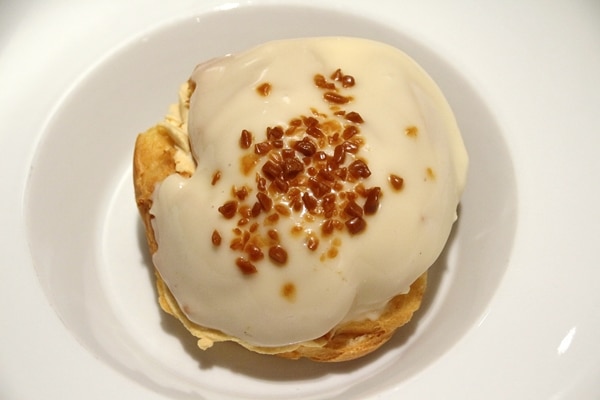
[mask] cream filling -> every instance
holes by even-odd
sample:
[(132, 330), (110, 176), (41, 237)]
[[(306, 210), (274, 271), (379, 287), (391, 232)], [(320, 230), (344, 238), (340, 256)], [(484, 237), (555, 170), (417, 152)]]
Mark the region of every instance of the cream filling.
[[(456, 208), (465, 183), (468, 159), (454, 116), (440, 90), (426, 73), (404, 53), (387, 45), (362, 39), (334, 37), (270, 42), (240, 54), (223, 57), (198, 66), (190, 79), (197, 85), (191, 99), (187, 128), (184, 113), (171, 112), (170, 130), (185, 155), (187, 129), (192, 153), (197, 165), (191, 179), (174, 174), (157, 187), (151, 212), (158, 246), (153, 260), (159, 272), (188, 318), (199, 325), (218, 330), (256, 346), (272, 347), (307, 341), (320, 337), (342, 322), (377, 317), (391, 298), (408, 290), (411, 283), (435, 261), (445, 244), (456, 216)], [(364, 120), (360, 127), (365, 144), (360, 151), (372, 174), (363, 181), (365, 186), (382, 188), (379, 210), (368, 218), (365, 231), (355, 235), (342, 232), (320, 238), (318, 250), (307, 249), (306, 235), (320, 231), (321, 218), (308, 223), (303, 213), (294, 213), (277, 221), (280, 243), (287, 250), (288, 260), (282, 268), (266, 258), (255, 263), (258, 272), (250, 275), (242, 274), (235, 261), (241, 254), (230, 249), (229, 244), (239, 218), (227, 219), (217, 210), (232, 197), (232, 188), (249, 187), (252, 199), (256, 192), (255, 170), (246, 175), (241, 172), (240, 161), (248, 151), (240, 147), (240, 132), (245, 129), (251, 132), (256, 142), (264, 140), (266, 127), (280, 126), (286, 129), (293, 118), (311, 115), (311, 107), (334, 118), (321, 90), (312, 83), (315, 73), (327, 77), (338, 68), (355, 78), (356, 85), (339, 91), (353, 99), (340, 107), (348, 111), (358, 111)], [(390, 174), (401, 176), (404, 182), (402, 190), (393, 190), (389, 180)], [(259, 95), (256, 89), (263, 83), (271, 84), (268, 96)], [(216, 229), (224, 241), (217, 247), (211, 239)], [(330, 258), (323, 255), (334, 246), (338, 254)], [(301, 233), (293, 233), (297, 225), (302, 225)], [(221, 178), (214, 182), (215, 171)]]

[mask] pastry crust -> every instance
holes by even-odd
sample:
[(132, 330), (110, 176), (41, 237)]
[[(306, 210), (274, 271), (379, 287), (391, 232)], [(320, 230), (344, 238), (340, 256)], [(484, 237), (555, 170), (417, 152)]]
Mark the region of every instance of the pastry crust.
[[(344, 323), (322, 337), (314, 340), (284, 347), (272, 348), (256, 347), (215, 330), (200, 326), (189, 320), (178, 306), (177, 302), (156, 270), (156, 281), (161, 308), (181, 321), (191, 334), (198, 338), (198, 346), (203, 349), (210, 347), (214, 342), (227, 341), (234, 341), (252, 351), (264, 354), (273, 354), (290, 359), (308, 358), (315, 361), (328, 362), (346, 361), (361, 357), (377, 349), (391, 338), (396, 329), (410, 321), (414, 313), (420, 306), (426, 288), (427, 276), (426, 272), (413, 283), (408, 293), (399, 295), (390, 300), (386, 309), (378, 319)], [(137, 136), (133, 160), (133, 176), (137, 205), (144, 224), (150, 253), (154, 254), (158, 248), (151, 221), (153, 217), (150, 213), (153, 193), (157, 184), (176, 171), (176, 156), (177, 148), (167, 129), (158, 125)]]

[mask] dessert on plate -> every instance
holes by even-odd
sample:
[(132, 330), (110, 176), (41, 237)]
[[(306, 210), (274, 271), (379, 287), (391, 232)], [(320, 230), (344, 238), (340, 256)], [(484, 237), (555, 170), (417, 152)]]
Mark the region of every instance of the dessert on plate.
[(414, 316), (425, 293), (427, 271), (443, 250), (457, 215), (457, 206), (465, 184), (468, 158), (453, 114), (438, 86), (410, 57), (392, 46), (364, 39), (344, 37), (321, 37), (268, 42), (241, 53), (213, 59), (198, 65), (180, 89), (178, 103), (171, 106), (165, 119), (137, 137), (134, 154), (134, 181), (137, 204), (144, 223), (155, 270), (161, 308), (181, 321), (204, 350), (221, 341), (234, 341), (252, 351), (295, 359), (303, 357), (318, 361), (343, 361), (358, 358), (378, 348)]

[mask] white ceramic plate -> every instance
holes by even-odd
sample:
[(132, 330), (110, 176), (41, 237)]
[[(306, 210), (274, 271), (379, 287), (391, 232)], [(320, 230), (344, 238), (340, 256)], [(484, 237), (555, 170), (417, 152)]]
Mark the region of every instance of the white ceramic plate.
[[(161, 1), (134, 1), (124, 4), (46, 2), (28, 6), (3, 6), (2, 94), (1, 173), (7, 189), (2, 199), (2, 251), (7, 261), (1, 280), (0, 398), (217, 398), (410, 398), (597, 398), (600, 394), (600, 290), (600, 273), (593, 249), (600, 236), (598, 136), (600, 125), (595, 115), (600, 89), (600, 8), (591, 3), (472, 6), (463, 1), (450, 6), (441, 1), (374, 4), (356, 0), (319, 5), (316, 1), (270, 3), (182, 2), (174, 6)], [(351, 363), (328, 365), (258, 356), (226, 343), (202, 353), (176, 321), (159, 311), (131, 183), (131, 153), (136, 134), (158, 121), (197, 62), (271, 39), (319, 35), (350, 35), (367, 37), (394, 44), (415, 58), (437, 81), (454, 109), (472, 160), (469, 181), (461, 207), (461, 218), (443, 255), (432, 269), (428, 297), (418, 316), (379, 352)]]

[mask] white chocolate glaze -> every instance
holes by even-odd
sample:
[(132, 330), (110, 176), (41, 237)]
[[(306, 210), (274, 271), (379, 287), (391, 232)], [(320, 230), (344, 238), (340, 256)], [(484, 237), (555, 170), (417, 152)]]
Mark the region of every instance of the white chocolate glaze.
[[(191, 179), (174, 174), (157, 187), (151, 212), (158, 246), (153, 263), (188, 318), (199, 325), (218, 330), (256, 346), (272, 347), (307, 341), (320, 337), (342, 322), (377, 317), (391, 298), (408, 290), (411, 283), (435, 261), (445, 244), (456, 216), (456, 209), (465, 183), (468, 159), (454, 116), (439, 88), (415, 62), (399, 50), (384, 44), (356, 38), (331, 37), (270, 42), (243, 53), (212, 60), (197, 67), (190, 78), (196, 85), (190, 103), (188, 127), (191, 150), (197, 165)], [(315, 86), (314, 76), (319, 73), (332, 82), (330, 75), (338, 69), (354, 78), (355, 86), (345, 88), (338, 84), (336, 91), (353, 99), (338, 108), (359, 113), (364, 122), (359, 124), (364, 145), (354, 157), (365, 161), (372, 174), (361, 181), (365, 187), (382, 189), (376, 214), (365, 216), (366, 229), (354, 235), (341, 228), (330, 235), (321, 235), (322, 216), (307, 222), (307, 210), (282, 217), (274, 224), (265, 227), (266, 212), (251, 220), (259, 224), (257, 230), (264, 238), (268, 229), (277, 229), (281, 246), (287, 251), (287, 262), (282, 266), (267, 257), (253, 263), (257, 273), (243, 274), (235, 261), (245, 253), (230, 248), (240, 216), (227, 219), (218, 209), (233, 198), (232, 188), (248, 187), (250, 193), (245, 202), (252, 206), (258, 192), (256, 177), (264, 158), (247, 174), (242, 172), (241, 159), (253, 150), (240, 147), (240, 134), (244, 129), (252, 133), (253, 145), (266, 139), (266, 128), (277, 126), (286, 129), (294, 118), (311, 115), (313, 109), (340, 123), (349, 122), (333, 114), (332, 104), (323, 99), (324, 89)], [(389, 181), (390, 174), (401, 176), (404, 182), (401, 190), (394, 190)], [(311, 233), (320, 240), (315, 251), (308, 249), (306, 239)], [(266, 82), (270, 85), (270, 94), (261, 96), (255, 89)], [(216, 229), (223, 242), (216, 246), (211, 238)], [(327, 253), (333, 246), (338, 253)], [(324, 148), (331, 155), (334, 148)], [(217, 170), (221, 178), (214, 180)]]

